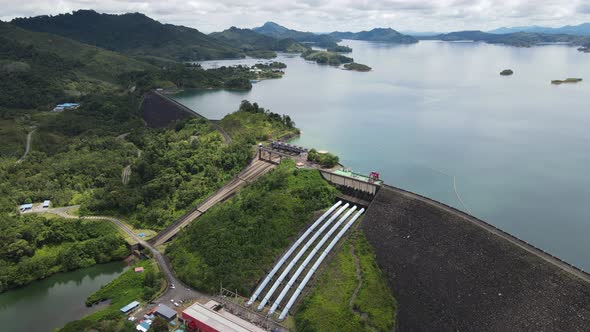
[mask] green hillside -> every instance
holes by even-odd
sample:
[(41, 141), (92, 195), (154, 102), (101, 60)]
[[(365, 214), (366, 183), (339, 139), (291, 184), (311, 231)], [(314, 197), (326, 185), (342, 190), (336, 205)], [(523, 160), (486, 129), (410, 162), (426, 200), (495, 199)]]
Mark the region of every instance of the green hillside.
[(402, 34), (397, 31), (390, 28), (376, 28), (369, 31), (363, 31), (355, 33), (349, 32), (335, 32), (328, 34), (335, 38), (342, 39), (346, 39), (361, 40), (370, 41), (387, 42), (394, 43), (409, 44), (418, 42), (418, 40), (414, 37)]
[(119, 75), (128, 72), (156, 69), (153, 65), (96, 47), (87, 45), (62, 37), (44, 33), (38, 33), (25, 30), (8, 23), (0, 22), (0, 72), (6, 79), (0, 80), (0, 106), (19, 108), (30, 108), (43, 105), (48, 105), (69, 98), (77, 98), (90, 92), (96, 92), (112, 90), (116, 88)]
[(249, 29), (243, 29), (232, 27), (221, 32), (217, 32), (210, 34), (210, 36), (226, 44), (245, 52), (246, 54), (255, 56), (262, 54), (259, 52), (267, 51), (266, 57), (273, 57), (277, 55), (273, 51), (290, 52), (297, 53), (306, 51), (307, 47), (290, 38), (279, 39), (261, 34)]
[(236, 58), (242, 56), (238, 50), (227, 45), (192, 28), (167, 24), (163, 24), (140, 13), (131, 13), (119, 15), (101, 14), (91, 10), (80, 10), (70, 13), (53, 16), (40, 16), (29, 18), (15, 18), (12, 23), (22, 28), (39, 32), (46, 32), (59, 35), (76, 40), (80, 42), (134, 55), (153, 56), (184, 61), (229, 58)]

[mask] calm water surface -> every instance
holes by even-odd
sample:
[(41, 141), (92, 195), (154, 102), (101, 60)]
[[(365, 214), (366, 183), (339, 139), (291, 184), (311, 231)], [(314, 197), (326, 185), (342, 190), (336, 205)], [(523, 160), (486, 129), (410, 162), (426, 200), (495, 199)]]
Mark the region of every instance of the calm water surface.
[(100, 308), (96, 307), (89, 308), (84, 305), (87, 297), (102, 286), (113, 280), (125, 270), (125, 264), (121, 262), (113, 262), (115, 263), (101, 264), (88, 268), (65, 273), (60, 273), (43, 280), (35, 282), (25, 287), (0, 294), (0, 331), (7, 332), (52, 331), (56, 328), (60, 328), (68, 322), (74, 320), (79, 319)]
[[(374, 71), (367, 73), (351, 72), (307, 62), (296, 56), (279, 56), (289, 66), (283, 79), (258, 82), (250, 92), (208, 91), (190, 91), (174, 96), (177, 100), (209, 118), (218, 119), (235, 110), (243, 99), (254, 101), (275, 112), (290, 115), (304, 133), (296, 143), (336, 152), (344, 164), (360, 172), (379, 171), (387, 183), (425, 195), (467, 211), (586, 270), (590, 270), (588, 239), (590, 235), (590, 85), (586, 82), (573, 85), (552, 86), (549, 80), (580, 77), (590, 80), (590, 55), (562, 45), (553, 45), (530, 48), (517, 48), (476, 43), (452, 43), (429, 41), (407, 46), (392, 45), (355, 41), (344, 41), (353, 48), (355, 61), (371, 66)], [(501, 77), (498, 72), (509, 67), (516, 72), (512, 77)], [(206, 62), (205, 66), (220, 66), (226, 62)]]

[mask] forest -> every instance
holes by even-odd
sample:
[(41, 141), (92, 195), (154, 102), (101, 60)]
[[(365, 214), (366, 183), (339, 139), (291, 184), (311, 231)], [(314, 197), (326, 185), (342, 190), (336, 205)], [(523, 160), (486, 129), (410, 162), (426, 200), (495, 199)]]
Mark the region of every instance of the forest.
[(257, 141), (266, 141), (283, 137), (297, 135), (301, 132), (295, 127), (295, 123), (289, 115), (281, 115), (259, 106), (256, 102), (252, 103), (244, 99), (241, 103), (237, 112), (230, 113), (223, 118), (220, 123), (223, 128), (227, 132), (233, 137), (247, 137), (253, 145)]
[(28, 284), (32, 281), (44, 278), (54, 273), (73, 270), (97, 264), (121, 259), (129, 254), (125, 241), (116, 228), (109, 222), (98, 220), (87, 221), (75, 219), (67, 219), (37, 215), (25, 215), (14, 217), (0, 214), (0, 292), (16, 287)]
[(138, 129), (125, 138), (134, 144), (141, 151), (141, 157), (135, 158), (132, 164), (132, 174), (128, 185), (124, 186), (120, 180), (108, 182), (105, 186), (95, 189), (87, 203), (82, 208), (83, 213), (93, 213), (112, 214), (126, 216), (134, 225), (157, 230), (164, 228), (198, 202), (216, 190), (235, 175), (250, 161), (252, 154), (251, 145), (244, 140), (235, 140), (228, 144), (224, 143), (222, 137), (205, 119), (189, 119), (176, 124), (173, 129)]
[(336, 190), (325, 181), (317, 171), (296, 169), (293, 161), (287, 160), (269, 173), (243, 189), (233, 198), (212, 208), (196, 222), (188, 226), (166, 249), (166, 254), (170, 259), (178, 277), (198, 290), (213, 293), (218, 290), (220, 283), (229, 289), (237, 289), (241, 295), (249, 294), (253, 289), (257, 281), (271, 266), (277, 256), (283, 251), (293, 238), (311, 219), (313, 212), (323, 209), (332, 204), (335, 198)]

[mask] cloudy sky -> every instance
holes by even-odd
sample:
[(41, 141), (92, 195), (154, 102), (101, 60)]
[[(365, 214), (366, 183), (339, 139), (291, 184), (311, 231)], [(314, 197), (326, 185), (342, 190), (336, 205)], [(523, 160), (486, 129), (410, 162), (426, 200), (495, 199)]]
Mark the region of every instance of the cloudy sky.
[(269, 20), (298, 30), (324, 32), (336, 30), (345, 31), (355, 31), (377, 27), (391, 27), (399, 30), (432, 31), (444, 32), (456, 30), (475, 29), (487, 30), (503, 26), (537, 25), (558, 26), (590, 22), (590, 0), (118, 0), (0, 0), (0, 19), (5, 21), (17, 17), (64, 13), (79, 9), (94, 9), (100, 12), (111, 13), (141, 12), (162, 22), (190, 26), (206, 32), (219, 31), (231, 26), (246, 27), (256, 27)]

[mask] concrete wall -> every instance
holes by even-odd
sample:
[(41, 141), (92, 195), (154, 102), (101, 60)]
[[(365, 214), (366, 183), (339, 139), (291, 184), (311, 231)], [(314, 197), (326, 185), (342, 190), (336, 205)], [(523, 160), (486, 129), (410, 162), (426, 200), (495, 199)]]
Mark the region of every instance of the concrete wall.
[(330, 172), (324, 171), (320, 171), (323, 177), (328, 181), (336, 185), (342, 186), (350, 188), (367, 193), (371, 195), (375, 195), (378, 190), (379, 186), (375, 184), (369, 183), (362, 181), (339, 175)]

